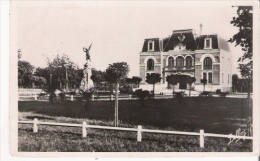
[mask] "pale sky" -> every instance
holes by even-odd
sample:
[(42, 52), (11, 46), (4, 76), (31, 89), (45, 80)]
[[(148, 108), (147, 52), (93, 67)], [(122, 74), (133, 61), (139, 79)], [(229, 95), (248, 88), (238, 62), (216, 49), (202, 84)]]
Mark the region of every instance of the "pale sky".
[[(171, 34), (172, 30), (185, 29), (194, 29), (199, 35), (199, 24), (203, 24), (202, 34), (208, 34), (215, 33), (227, 40), (233, 36), (238, 30), (230, 24), (232, 17), (236, 16), (236, 8), (230, 7), (234, 4), (224, 1), (215, 3), (211, 2), (178, 2), (174, 1), (158, 2), (103, 2), (79, 1), (75, 2), (63, 1), (57, 1), (53, 2), (49, 1), (41, 2), (24, 1), (20, 2), (16, 1), (12, 1), (11, 6), (11, 24), (17, 26), (17, 48), (21, 49), (22, 53), (22, 59), (28, 61), (34, 66), (46, 67), (45, 57), (53, 58), (58, 54), (65, 53), (77, 64), (82, 68), (85, 61), (85, 54), (81, 48), (88, 47), (92, 42), (92, 47), (90, 53), (93, 68), (100, 70), (105, 70), (111, 63), (124, 61), (128, 63), (130, 67), (130, 71), (129, 76), (139, 76), (139, 54), (142, 49), (143, 43), (145, 38), (152, 38), (156, 37), (163, 38)], [(233, 59), (232, 73), (237, 73), (237, 58), (243, 54), (239, 47), (235, 48), (233, 43), (230, 47)]]

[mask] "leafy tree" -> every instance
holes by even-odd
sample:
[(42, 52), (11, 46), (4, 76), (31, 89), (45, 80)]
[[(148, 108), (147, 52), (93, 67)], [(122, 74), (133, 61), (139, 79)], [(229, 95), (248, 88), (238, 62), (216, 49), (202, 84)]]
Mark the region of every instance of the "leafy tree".
[(203, 78), (202, 80), (201, 78), (201, 83), (202, 83), (204, 87), (203, 91), (205, 91), (205, 86), (207, 83), (207, 79)]
[(238, 6), (237, 13), (237, 17), (233, 17), (233, 19), (230, 23), (234, 26), (239, 28), (239, 32), (236, 34), (231, 38), (230, 38), (229, 42), (233, 43), (233, 42), (237, 43), (234, 45), (239, 45), (242, 47), (242, 51), (244, 51), (244, 53), (238, 60), (238, 61), (242, 60), (243, 61), (247, 59), (251, 60), (252, 58), (253, 53), (252, 52), (252, 28), (253, 30), (252, 23), (253, 14), (252, 11), (252, 6)]
[[(251, 115), (252, 111), (252, 101), (250, 98), (250, 93), (252, 85), (253, 73), (253, 58), (252, 60), (253, 54), (253, 43), (252, 39), (253, 35), (252, 29), (253, 31), (253, 25), (252, 27), (253, 21), (253, 7), (251, 6), (238, 6), (237, 9), (237, 17), (233, 17), (233, 19), (230, 24), (234, 24), (232, 25), (239, 28), (239, 29), (238, 33), (233, 36), (233, 37), (228, 41), (232, 43), (235, 42), (235, 46), (236, 46), (240, 45), (244, 53), (238, 60), (238, 62), (240, 62), (238, 69), (239, 69), (242, 77), (247, 79), (248, 83), (248, 93), (247, 97), (248, 101), (248, 109), (249, 111), (248, 122), (252, 123)], [(249, 129), (249, 124), (248, 127)]]
[(92, 69), (92, 74), (90, 78), (90, 80), (91, 78), (93, 82), (95, 86), (95, 87), (99, 87), (100, 83), (100, 82), (105, 81), (105, 72), (104, 72), (100, 70)]
[(191, 88), (192, 82), (193, 84), (196, 80), (196, 78), (194, 77), (188, 76), (187, 79), (187, 83), (188, 83), (190, 88), (189, 91), (189, 96), (191, 96)]
[(32, 66), (29, 62), (20, 60), (18, 62), (18, 85), (21, 86), (26, 87), (24, 86), (29, 86), (30, 82), (30, 76), (33, 74), (34, 66)]
[[(69, 83), (71, 87), (74, 82), (75, 85), (75, 81), (78, 81), (77, 76), (79, 74), (75, 74), (75, 71), (78, 71), (78, 65), (71, 61), (69, 57), (65, 54), (61, 55), (63, 56), (58, 55), (51, 61), (48, 57), (47, 60), (47, 65), (48, 65), (46, 69), (48, 72), (52, 77), (53, 78), (48, 77), (53, 80), (53, 83), (58, 80), (61, 80), (61, 82), (63, 86), (66, 85), (66, 87)], [(55, 83), (55, 88), (59, 88), (60, 84), (61, 83)], [(79, 84), (79, 82), (76, 83)]]
[(132, 84), (133, 83), (133, 79), (131, 78), (125, 78), (125, 82), (129, 84)]
[(134, 76), (132, 77), (133, 83), (138, 85), (138, 89), (139, 87), (139, 85), (142, 80), (142, 78), (137, 76)]
[(153, 93), (153, 97), (154, 99), (155, 89), (155, 84), (161, 81), (161, 79), (162, 79), (160, 74), (158, 73), (150, 73), (152, 74), (147, 74), (146, 78), (146, 82), (149, 84), (152, 84), (153, 86), (153, 92), (152, 95)]
[(139, 98), (141, 107), (145, 107), (145, 103), (144, 99), (150, 96), (150, 95), (149, 91), (145, 90), (143, 91), (142, 89), (138, 89), (134, 92), (134, 96), (135, 95)]
[(238, 84), (239, 78), (237, 74), (233, 74), (232, 77), (232, 83), (233, 89), (233, 93), (235, 93), (236, 89), (236, 85)]
[(125, 78), (129, 72), (129, 65), (125, 62), (119, 62), (117, 63), (109, 64), (109, 66), (106, 70), (106, 75), (107, 81), (111, 83), (115, 83), (116, 85), (116, 90), (115, 88), (116, 93), (115, 102), (115, 125), (117, 128), (118, 124), (118, 89), (119, 81)]
[(47, 81), (44, 77), (41, 77), (33, 75), (34, 76), (30, 76), (30, 82), (32, 83), (32, 87), (33, 89), (35, 85), (40, 86), (38, 87), (43, 87), (41, 86), (46, 85)]
[(134, 83), (132, 78), (125, 78), (125, 82), (130, 85), (131, 90), (132, 92), (133, 87), (133, 83)]
[[(166, 80), (169, 84), (174, 85), (178, 85), (176, 84), (180, 82), (180, 78), (179, 75), (175, 75), (171, 74), (172, 75), (168, 75), (166, 78)], [(174, 87), (173, 89), (173, 99), (174, 97)]]
[[(252, 39), (253, 35), (252, 32), (253, 28), (252, 25), (253, 15), (253, 11), (252, 13), (253, 7), (251, 6), (238, 6), (237, 11), (237, 17), (233, 17), (233, 19), (230, 24), (234, 24), (232, 25), (239, 28), (239, 29), (238, 33), (233, 36), (233, 37), (228, 41), (232, 43), (235, 42), (235, 46), (236, 46), (240, 45), (244, 53), (238, 60), (238, 62), (240, 62), (238, 69), (240, 70), (241, 74), (242, 77), (248, 79), (248, 85), (250, 88), (253, 75), (253, 58), (252, 60), (253, 52)], [(250, 90), (248, 90), (248, 98), (250, 98)]]
[(94, 85), (96, 88), (98, 84), (101, 80), (101, 75), (97, 73), (94, 73), (92, 70), (92, 74), (90, 78), (90, 80), (91, 78), (94, 83)]
[(109, 71), (106, 71), (105, 78), (105, 79), (108, 83), (109, 84), (110, 96), (111, 94), (110, 100), (111, 102), (111, 98), (113, 93), (113, 85), (115, 81), (116, 81), (111, 73), (110, 69)]

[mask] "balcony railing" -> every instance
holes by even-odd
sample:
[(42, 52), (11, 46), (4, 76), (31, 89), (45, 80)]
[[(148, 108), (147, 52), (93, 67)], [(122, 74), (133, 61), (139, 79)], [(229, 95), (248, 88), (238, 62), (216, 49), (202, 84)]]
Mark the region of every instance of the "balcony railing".
[(175, 67), (177, 66), (171, 67), (167, 66), (163, 69), (166, 71), (173, 71), (177, 70), (175, 71), (180, 70), (194, 70), (195, 69), (194, 66), (190, 67), (183, 66), (181, 67)]

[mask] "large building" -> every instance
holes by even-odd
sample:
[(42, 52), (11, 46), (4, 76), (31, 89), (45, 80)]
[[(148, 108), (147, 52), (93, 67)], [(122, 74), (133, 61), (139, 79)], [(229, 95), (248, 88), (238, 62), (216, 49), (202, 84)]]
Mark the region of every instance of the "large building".
[[(203, 86), (201, 83), (201, 79), (206, 78), (208, 82), (205, 88), (208, 91), (214, 91), (217, 89), (221, 89), (221, 91), (231, 91), (232, 81), (231, 77), (232, 77), (231, 71), (232, 67), (231, 61), (232, 59), (229, 47), (228, 42), (220, 37), (216, 34), (206, 35), (201, 35), (197, 36), (192, 29), (188, 29), (184, 30), (174, 30), (170, 36), (163, 39), (155, 38), (149, 38), (144, 40), (143, 48), (139, 55), (140, 77), (142, 77), (141, 88), (148, 89), (150, 85), (145, 82), (146, 75), (150, 73), (157, 73), (161, 74), (162, 79), (160, 83), (158, 83), (156, 92), (169, 88), (174, 88), (166, 82), (166, 77), (169, 75), (188, 75), (196, 78), (196, 82), (191, 87), (198, 91), (203, 91)], [(189, 85), (184, 81), (174, 86), (175, 89), (190, 89)]]

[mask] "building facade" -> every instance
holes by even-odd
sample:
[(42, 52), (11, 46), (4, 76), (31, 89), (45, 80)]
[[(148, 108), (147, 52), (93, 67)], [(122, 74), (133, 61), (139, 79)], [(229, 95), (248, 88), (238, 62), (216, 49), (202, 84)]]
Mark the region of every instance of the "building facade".
[(210, 91), (214, 91), (217, 89), (221, 89), (221, 91), (231, 91), (232, 81), (232, 75), (231, 71), (232, 67), (232, 59), (229, 47), (228, 42), (220, 37), (216, 34), (206, 35), (201, 35), (197, 36), (192, 29), (187, 29), (185, 30), (174, 30), (170, 36), (162, 39), (156, 38), (151, 38), (145, 39), (142, 50), (139, 54), (140, 77), (142, 77), (141, 88), (147, 89), (145, 88), (149, 86), (145, 81), (147, 73), (157, 73), (161, 74), (162, 79), (160, 83), (158, 83), (159, 86), (157, 90), (172, 89), (170, 88), (181, 89), (190, 89), (186, 82), (179, 83), (173, 87), (167, 83), (166, 78), (169, 75), (188, 75), (196, 78), (196, 82), (191, 87), (198, 91), (203, 91), (203, 86), (200, 81), (203, 78), (207, 79), (207, 83), (204, 90)]

